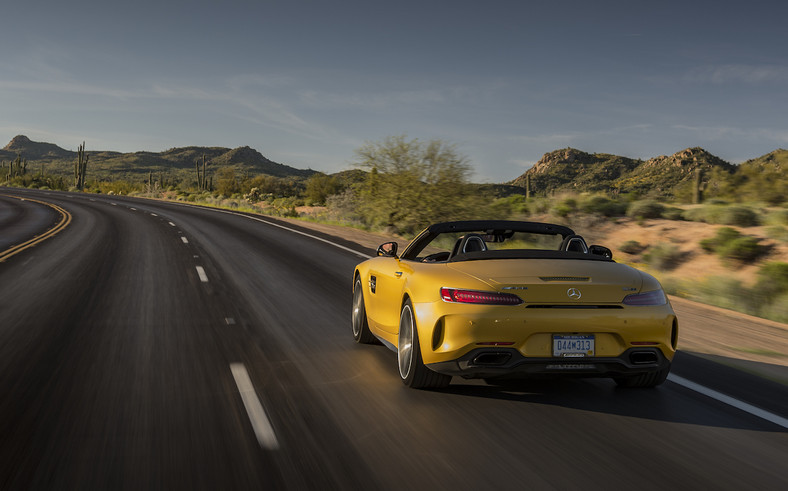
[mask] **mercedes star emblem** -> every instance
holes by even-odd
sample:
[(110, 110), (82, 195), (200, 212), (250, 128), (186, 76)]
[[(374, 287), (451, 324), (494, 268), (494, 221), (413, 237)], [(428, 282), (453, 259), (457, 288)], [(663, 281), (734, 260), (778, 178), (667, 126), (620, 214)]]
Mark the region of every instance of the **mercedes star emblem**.
[(567, 290), (567, 293), (568, 297), (574, 300), (578, 300), (582, 297), (581, 291), (575, 288), (571, 288)]

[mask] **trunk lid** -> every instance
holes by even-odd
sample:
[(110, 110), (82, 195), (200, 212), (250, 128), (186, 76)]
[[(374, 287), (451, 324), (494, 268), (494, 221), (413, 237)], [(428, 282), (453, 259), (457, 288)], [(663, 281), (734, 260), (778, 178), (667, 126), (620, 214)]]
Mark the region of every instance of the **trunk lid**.
[(577, 260), (579, 259), (503, 259), (491, 260), (465, 261), (447, 264), (450, 268), (469, 275), (490, 285), (494, 290), (518, 295), (529, 305), (559, 306), (570, 305), (591, 305), (620, 304), (625, 296), (641, 291), (642, 277), (638, 271), (628, 266), (612, 262)]

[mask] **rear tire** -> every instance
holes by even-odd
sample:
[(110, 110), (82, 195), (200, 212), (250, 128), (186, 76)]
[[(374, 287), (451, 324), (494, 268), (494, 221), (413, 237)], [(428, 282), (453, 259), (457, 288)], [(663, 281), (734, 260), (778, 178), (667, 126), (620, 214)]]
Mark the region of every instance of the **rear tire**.
[(634, 376), (616, 377), (613, 379), (619, 387), (632, 388), (648, 388), (655, 387), (663, 383), (666, 379), (670, 371), (670, 367), (664, 369), (640, 374)]
[(419, 344), (416, 324), (411, 301), (408, 299), (403, 306), (400, 319), (397, 353), (400, 377), (406, 386), (419, 389), (444, 388), (448, 386), (451, 380), (451, 376), (434, 372), (424, 365)]
[(363, 293), (362, 283), (360, 277), (357, 277), (354, 287), (353, 294), (352, 327), (352, 331), (354, 339), (357, 343), (364, 344), (370, 344), (375, 343), (376, 339), (370, 330), (368, 320), (366, 314)]

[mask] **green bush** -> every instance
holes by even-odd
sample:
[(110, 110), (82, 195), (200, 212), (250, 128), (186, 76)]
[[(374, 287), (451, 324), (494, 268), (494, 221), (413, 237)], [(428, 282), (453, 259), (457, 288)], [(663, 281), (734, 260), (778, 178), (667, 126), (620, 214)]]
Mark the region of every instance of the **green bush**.
[(788, 323), (788, 294), (782, 294), (781, 296), (777, 297), (771, 302), (761, 307), (758, 315), (770, 319), (780, 322)]
[(755, 211), (749, 208), (741, 206), (727, 206), (729, 207), (724, 207), (718, 218), (718, 223), (726, 225), (731, 225), (744, 227), (755, 226), (759, 225), (759, 218)]
[(586, 213), (597, 214), (607, 217), (625, 216), (629, 206), (628, 203), (612, 200), (602, 196), (594, 196), (582, 203), (580, 210)]
[(683, 213), (684, 219), (690, 221), (703, 222), (711, 224), (718, 224), (739, 226), (744, 227), (755, 226), (759, 224), (758, 214), (750, 208), (738, 205), (706, 205), (701, 207), (687, 210)]
[(639, 219), (644, 219), (661, 218), (665, 208), (663, 205), (652, 200), (644, 200), (642, 201), (637, 201), (632, 203), (627, 211), (627, 216)]
[(557, 216), (564, 217), (568, 216), (571, 213), (576, 212), (578, 208), (577, 204), (577, 200), (573, 198), (565, 198), (558, 203), (552, 208), (552, 212)]
[(766, 228), (766, 234), (768, 237), (778, 241), (784, 242), (788, 242), (788, 228), (776, 225)]
[(766, 217), (764, 221), (766, 224), (778, 226), (784, 225), (788, 225), (788, 210), (782, 210), (772, 211)]
[(708, 253), (713, 253), (717, 251), (719, 247), (721, 247), (738, 238), (741, 237), (741, 233), (737, 230), (730, 227), (723, 227), (718, 229), (714, 237), (701, 240), (700, 245), (703, 250)]
[(652, 247), (647, 253), (643, 255), (643, 260), (651, 266), (659, 270), (669, 270), (675, 268), (679, 263), (683, 261), (685, 254), (680, 251), (678, 247), (672, 244), (664, 243), (659, 243)]
[(784, 293), (788, 293), (788, 263), (782, 262), (770, 262), (761, 266), (758, 272), (758, 279), (755, 287), (770, 299)]
[(684, 210), (680, 208), (674, 207), (666, 207), (662, 213), (662, 217), (665, 219), (679, 221), (684, 219), (683, 216)]
[(626, 254), (635, 255), (640, 253), (647, 247), (634, 240), (629, 240), (622, 244), (619, 249)]
[(761, 239), (750, 236), (742, 236), (732, 240), (723, 245), (717, 247), (716, 252), (723, 260), (731, 260), (746, 263), (754, 262), (757, 259), (768, 252), (769, 248), (759, 243)]
[(752, 262), (769, 252), (770, 248), (760, 243), (762, 239), (755, 237), (741, 234), (738, 230), (728, 227), (723, 227), (717, 230), (716, 235), (712, 238), (701, 240), (700, 243), (701, 248), (708, 253), (715, 253), (719, 255), (721, 259), (729, 261), (734, 261), (746, 263)]

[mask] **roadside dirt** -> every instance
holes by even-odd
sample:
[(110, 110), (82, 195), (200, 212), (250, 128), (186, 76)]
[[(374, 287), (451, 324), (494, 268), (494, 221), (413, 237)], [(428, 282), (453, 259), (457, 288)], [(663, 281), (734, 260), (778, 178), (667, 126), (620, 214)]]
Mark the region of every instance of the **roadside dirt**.
[[(680, 332), (679, 350), (710, 356), (717, 362), (727, 364), (781, 383), (788, 386), (788, 324), (779, 323), (671, 296), (670, 300), (679, 320)], [(639, 226), (636, 222), (616, 224), (600, 224), (594, 227), (592, 234), (586, 234), (593, 242), (603, 244), (613, 249), (615, 256), (628, 263), (626, 255), (616, 248), (628, 240), (636, 240), (643, 244), (668, 241), (683, 246), (697, 260), (687, 261), (680, 266), (682, 274), (695, 277), (732, 274), (715, 256), (703, 254), (696, 244), (703, 238), (713, 236), (719, 226), (696, 223), (653, 220)], [(376, 249), (381, 243), (393, 240), (397, 241), (401, 251), (410, 240), (401, 237), (372, 233), (341, 226), (314, 223), (303, 220), (278, 218), (298, 226), (308, 228), (353, 242), (369, 249)], [(756, 268), (749, 271), (735, 271), (736, 275), (744, 280), (754, 278)], [(760, 236), (757, 226), (743, 232)], [(788, 258), (788, 251), (783, 251), (784, 246), (778, 246), (777, 253)]]

